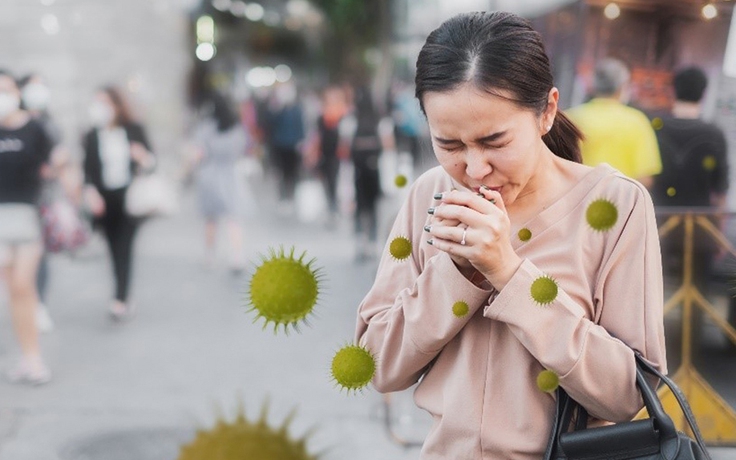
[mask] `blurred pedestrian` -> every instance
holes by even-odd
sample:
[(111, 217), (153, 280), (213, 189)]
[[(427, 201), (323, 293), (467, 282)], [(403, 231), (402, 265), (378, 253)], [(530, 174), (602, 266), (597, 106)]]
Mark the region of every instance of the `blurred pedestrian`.
[(293, 209), (295, 188), (298, 180), (302, 160), (300, 150), (301, 145), (305, 135), (304, 123), (301, 105), (300, 105), (296, 86), (291, 81), (277, 85), (269, 102), (266, 124), (267, 128), (269, 154), (278, 171), (280, 210), (287, 213)]
[(580, 164), (579, 131), (558, 109), (559, 96), (540, 35), (523, 18), (502, 12), (455, 15), (430, 34), (417, 58), (416, 93), (427, 118), (438, 165), (417, 178), (394, 224), (373, 285), (359, 307), (355, 339), (377, 358), (373, 384), (381, 392), (403, 391), (418, 382), (414, 401), (432, 415), (433, 423), (422, 449), (420, 459), (541, 459), (545, 454), (556, 410), (554, 393), (558, 385), (588, 412), (591, 425), (630, 420), (643, 406), (636, 379), (635, 349), (657, 368), (665, 371), (662, 279), (657, 227), (648, 190), (606, 164), (593, 168)]
[(41, 173), (50, 156), (52, 145), (42, 125), (20, 108), (21, 92), (14, 78), (8, 72), (0, 71), (0, 266), (3, 278), (8, 288), (12, 324), (20, 347), (21, 357), (17, 365), (8, 372), (7, 376), (11, 381), (33, 384), (40, 384), (50, 381), (51, 374), (41, 356), (36, 319), (36, 311), (38, 306), (37, 275), (42, 252), (41, 230), (37, 206), (42, 184)]
[(328, 228), (333, 226), (337, 218), (339, 211), (338, 207), (337, 184), (338, 174), (341, 160), (345, 160), (339, 150), (340, 142), (339, 125), (348, 112), (348, 106), (345, 94), (341, 86), (329, 86), (322, 92), (322, 108), (321, 113), (317, 121), (316, 132), (312, 140), (311, 153), (311, 162), (315, 164), (325, 189), (328, 205), (329, 215), (327, 221)]
[(650, 122), (646, 115), (640, 111), (626, 105), (630, 78), (629, 70), (621, 61), (611, 58), (601, 60), (596, 66), (593, 87), (593, 98), (586, 103), (568, 110), (568, 114), (582, 132), (584, 137), (581, 146), (583, 163), (590, 166), (607, 163), (626, 175), (638, 181), (647, 188), (652, 188), (653, 176), (661, 172), (661, 162), (656, 137)]
[(211, 103), (211, 112), (201, 124), (195, 135), (197, 150), (195, 161), (195, 177), (201, 213), (205, 220), (205, 267), (212, 267), (216, 257), (216, 244), (218, 221), (224, 221), (227, 229), (229, 243), (230, 267), (234, 274), (241, 272), (244, 266), (242, 219), (247, 211), (253, 209), (254, 201), (252, 197), (246, 198), (247, 189), (237, 172), (238, 161), (245, 156), (248, 145), (248, 138), (245, 130), (229, 101), (219, 94), (214, 94)]
[[(699, 67), (688, 67), (676, 72), (673, 81), (675, 99), (670, 116), (663, 117), (656, 133), (662, 158), (662, 173), (656, 177), (652, 195), (655, 205), (686, 207), (716, 212), (725, 211), (727, 191), (729, 187), (729, 165), (726, 139), (721, 129), (714, 124), (701, 119), (702, 111), (701, 102), (707, 86), (707, 77)], [(711, 235), (697, 227), (693, 249), (692, 270), (693, 281), (704, 296), (708, 291), (708, 286), (711, 275), (714, 256), (719, 250)], [(681, 226), (661, 240), (666, 271), (680, 280), (683, 267), (683, 231)], [(723, 229), (724, 218), (712, 216), (712, 220)]]
[(411, 86), (403, 82), (396, 82), (393, 94), (392, 106), (393, 110), (392, 115), (395, 127), (395, 135), (398, 152), (408, 152), (411, 156), (414, 169), (419, 168), (421, 161), (421, 137), (423, 133), (424, 118)]
[(355, 204), (354, 222), (356, 238), (356, 261), (361, 262), (374, 257), (376, 246), (378, 226), (377, 204), (382, 192), (379, 168), (379, 159), (384, 149), (389, 143), (379, 127), (382, 119), (374, 105), (370, 91), (367, 85), (356, 89), (354, 93), (354, 112), (351, 118), (346, 120), (342, 128), (343, 132), (341, 135), (349, 145), (350, 158), (354, 166)]
[(125, 208), (126, 192), (135, 174), (140, 171), (152, 169), (156, 163), (143, 127), (135, 121), (127, 104), (119, 90), (113, 87), (104, 87), (96, 92), (89, 108), (89, 113), (93, 126), (83, 138), (85, 183), (85, 198), (97, 222), (101, 226), (108, 244), (115, 278), (115, 287), (113, 299), (109, 309), (112, 318), (118, 320), (128, 318), (133, 312), (133, 306), (129, 300), (129, 296), (134, 238), (139, 225), (139, 219), (128, 214)]
[[(44, 177), (41, 194), (40, 204), (44, 234), (44, 249), (40, 264), (37, 283), (39, 298), (39, 306), (37, 310), (37, 318), (39, 330), (45, 332), (53, 329), (53, 322), (47, 308), (48, 303), (46, 298), (49, 279), (49, 252), (59, 248), (49, 247), (49, 242), (46, 236), (51, 230), (46, 228), (52, 218), (51, 214), (57, 209), (55, 205), (61, 199), (72, 206), (64, 208), (74, 211), (80, 205), (81, 181), (81, 171), (71, 160), (70, 152), (61, 144), (61, 131), (50, 115), (48, 108), (51, 95), (50, 89), (41, 75), (33, 73), (25, 76), (18, 81), (21, 89), (22, 107), (37, 121), (45, 128), (46, 134), (53, 146), (48, 164), (47, 173)], [(87, 238), (81, 227), (77, 227), (79, 232), (78, 240), (80, 244)], [(72, 221), (81, 225), (80, 217), (76, 214), (68, 218)]]

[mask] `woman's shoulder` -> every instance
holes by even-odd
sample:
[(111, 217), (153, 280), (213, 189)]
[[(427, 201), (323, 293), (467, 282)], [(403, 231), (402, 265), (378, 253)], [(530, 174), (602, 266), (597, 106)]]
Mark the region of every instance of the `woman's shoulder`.
[(599, 197), (613, 200), (621, 206), (625, 208), (632, 209), (638, 205), (653, 206), (650, 193), (640, 182), (625, 175), (608, 164), (604, 163), (595, 167), (591, 174), (597, 174), (598, 180), (591, 192)]

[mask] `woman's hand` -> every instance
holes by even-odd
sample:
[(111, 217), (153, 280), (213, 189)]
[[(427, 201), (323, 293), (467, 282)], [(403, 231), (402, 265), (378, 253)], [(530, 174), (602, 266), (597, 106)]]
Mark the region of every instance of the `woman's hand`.
[(100, 217), (104, 215), (106, 210), (105, 202), (103, 198), (94, 186), (89, 185), (84, 188), (83, 193), (83, 199), (86, 206), (92, 214), (92, 215), (96, 217)]
[(425, 230), (431, 234), (431, 244), (440, 250), (448, 253), (467, 277), (467, 269), (470, 265), (487, 278), (497, 290), (501, 290), (513, 275), (521, 264), (522, 260), (514, 251), (510, 241), (510, 222), (501, 196), (498, 192), (482, 187), (479, 194), (455, 190), (435, 195), (439, 205), (427, 211), (434, 216), (431, 223)]
[(133, 161), (137, 163), (142, 169), (151, 169), (155, 164), (155, 160), (152, 154), (148, 151), (144, 145), (138, 142), (132, 142), (130, 146), (130, 154)]

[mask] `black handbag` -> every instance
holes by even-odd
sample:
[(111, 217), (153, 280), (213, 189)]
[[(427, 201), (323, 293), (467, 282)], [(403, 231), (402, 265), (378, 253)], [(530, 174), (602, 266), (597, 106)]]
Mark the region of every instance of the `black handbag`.
[[(560, 387), (557, 391), (557, 407), (552, 431), (545, 455), (543, 460), (711, 460), (685, 396), (673, 381), (646, 362), (640, 354), (636, 353), (637, 372), (636, 379), (649, 415), (647, 419), (620, 423), (613, 425), (586, 429), (588, 417), (587, 411), (575, 401)], [(678, 432), (672, 420), (665, 412), (655, 390), (644, 376), (645, 371), (661, 379), (671, 390), (679, 403), (695, 437), (695, 441), (682, 432)], [(568, 431), (574, 421), (574, 431)]]

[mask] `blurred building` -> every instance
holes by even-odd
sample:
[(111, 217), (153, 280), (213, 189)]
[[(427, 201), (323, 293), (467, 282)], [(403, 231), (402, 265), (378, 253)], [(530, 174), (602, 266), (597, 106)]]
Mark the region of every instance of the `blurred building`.
[(182, 137), (186, 76), (195, 52), (188, 48), (188, 26), (187, 15), (192, 6), (190, 0), (3, 0), (0, 4), (0, 68), (6, 68), (19, 77), (33, 71), (44, 76), (52, 92), (50, 111), (62, 129), (65, 141), (77, 155), (80, 134), (89, 124), (87, 108), (94, 90), (103, 84), (115, 84), (123, 87), (130, 96), (133, 108), (148, 128), (153, 145), (164, 158), (176, 152)]

